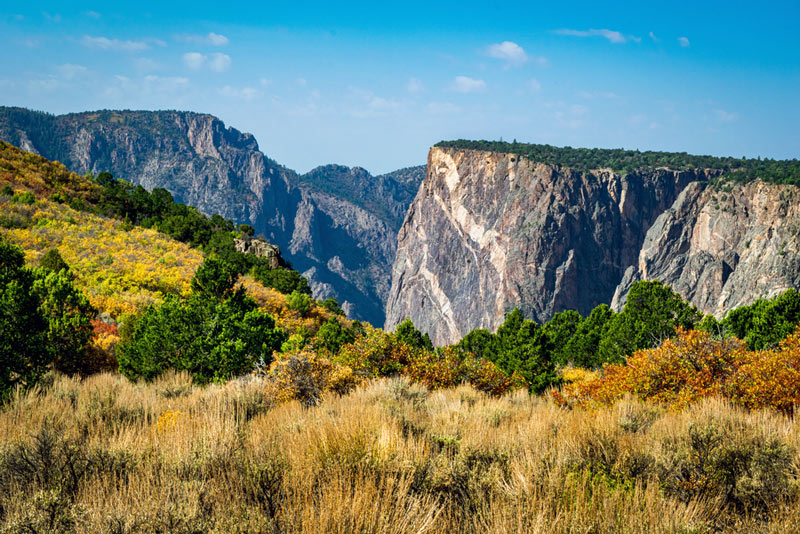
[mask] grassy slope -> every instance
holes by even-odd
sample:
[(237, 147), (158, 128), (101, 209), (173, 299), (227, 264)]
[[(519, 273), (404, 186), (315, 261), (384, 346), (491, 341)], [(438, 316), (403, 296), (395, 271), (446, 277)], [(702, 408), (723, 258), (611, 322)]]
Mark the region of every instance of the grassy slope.
[[(797, 499), (772, 509), (766, 518), (730, 513), (717, 498), (680, 500), (663, 492), (658, 468), (693, 458), (687, 444), (691, 426), (713, 424), (730, 429), (734, 442), (757, 434), (776, 437), (794, 448), (793, 462), (799, 462), (800, 426), (771, 412), (742, 412), (712, 398), (680, 413), (666, 413), (629, 400), (599, 411), (563, 411), (544, 400), (521, 392), (495, 400), (466, 387), (432, 393), (401, 380), (376, 382), (345, 397), (328, 397), (322, 407), (308, 410), (295, 403), (272, 406), (257, 378), (198, 388), (185, 376), (167, 376), (151, 384), (133, 384), (115, 375), (97, 375), (81, 382), (58, 376), (52, 386), (17, 398), (0, 413), (0, 531), (17, 533), (19, 525), (47, 522), (49, 509), (76, 521), (66, 532), (384, 532), (388, 533), (581, 532), (798, 532)], [(42, 428), (51, 428), (56, 437), (49, 450), (55, 451), (47, 462), (37, 462), (34, 452), (48, 439)], [(73, 485), (59, 487), (58, 480), (70, 480), (69, 466), (88, 461), (91, 466)], [(30, 466), (14, 463), (22, 457), (35, 458)], [(638, 470), (634, 480), (617, 476)], [(650, 421), (637, 430), (631, 421)]]
[[(12, 197), (0, 194), (0, 235), (23, 248), (28, 264), (37, 265), (42, 255), (50, 248), (56, 248), (75, 273), (78, 286), (100, 312), (106, 312), (117, 319), (123, 314), (137, 311), (152, 303), (161, 301), (167, 293), (186, 295), (190, 292), (190, 280), (203, 259), (202, 252), (154, 230), (127, 226), (122, 221), (96, 215), (48, 200), (55, 193), (90, 204), (96, 202), (100, 194), (99, 187), (85, 178), (70, 172), (60, 164), (0, 142), (0, 189), (7, 185), (17, 192), (29, 191), (35, 195), (37, 201), (31, 205), (12, 202)], [(285, 295), (262, 286), (246, 275), (241, 281), (263, 309), (274, 316), (278, 324), (292, 332), (302, 328), (314, 332), (332, 313), (315, 305), (305, 318), (287, 308)]]

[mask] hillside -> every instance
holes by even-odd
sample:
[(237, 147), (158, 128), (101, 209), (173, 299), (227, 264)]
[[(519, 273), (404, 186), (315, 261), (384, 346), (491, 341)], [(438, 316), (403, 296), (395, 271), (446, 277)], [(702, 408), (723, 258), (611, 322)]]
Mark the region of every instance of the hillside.
[(424, 176), (424, 168), (410, 168), (374, 178), (362, 169), (333, 166), (319, 168), (302, 177), (262, 154), (254, 137), (228, 127), (211, 115), (174, 111), (102, 111), (55, 116), (19, 108), (0, 107), (0, 139), (59, 162), (78, 174), (108, 172), (151, 190), (160, 186), (171, 192), (176, 200), (196, 207), (206, 214), (217, 213), (237, 223), (247, 223), (282, 250), (287, 260), (307, 277), (317, 298), (336, 298), (351, 317), (382, 325), (384, 321), (384, 306), (391, 279), (390, 271), (396, 245), (396, 233), (419, 183)]
[[(562, 310), (576, 310), (586, 317), (597, 305), (613, 303), (618, 311), (632, 282), (640, 280), (662, 279), (706, 313), (720, 316), (734, 308), (800, 285), (797, 232), (800, 219), (795, 204), (797, 186), (775, 182), (792, 181), (797, 161), (773, 162), (788, 178), (767, 174), (765, 180), (727, 179), (743, 161), (676, 154), (573, 149), (559, 149), (542, 145), (510, 145), (481, 142), (451, 142), (430, 149), (428, 172), (400, 231), (385, 325), (389, 330), (408, 317), (437, 344), (454, 343), (475, 328), (496, 329), (514, 306), (541, 325)], [(485, 151), (478, 148), (507, 149), (511, 152)]]
[[(22, 248), (27, 262), (37, 266), (45, 252), (55, 248), (75, 273), (77, 286), (106, 320), (116, 322), (125, 314), (141, 311), (149, 305), (163, 301), (166, 295), (187, 296), (190, 292), (190, 281), (203, 260), (203, 251), (155, 229), (134, 225), (127, 221), (94, 213), (104, 194), (104, 188), (93, 181), (69, 171), (62, 165), (0, 142), (0, 236)], [(278, 324), (292, 332), (305, 328), (312, 333), (333, 314), (313, 304), (309, 317), (304, 318), (287, 307), (287, 296), (255, 281), (251, 275), (245, 275), (242, 282), (264, 310), (274, 315)]]

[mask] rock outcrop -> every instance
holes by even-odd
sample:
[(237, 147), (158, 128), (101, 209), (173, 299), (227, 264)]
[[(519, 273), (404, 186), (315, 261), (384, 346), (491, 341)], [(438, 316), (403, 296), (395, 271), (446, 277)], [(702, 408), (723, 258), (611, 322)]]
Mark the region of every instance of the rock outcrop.
[(800, 268), (796, 254), (796, 236), (800, 219), (795, 199), (797, 188), (754, 183), (715, 193), (704, 184), (721, 173), (715, 170), (675, 171), (664, 169), (620, 175), (605, 169), (581, 173), (561, 166), (536, 163), (513, 154), (435, 147), (429, 153), (428, 172), (400, 230), (386, 314), (386, 329), (392, 329), (407, 316), (437, 344), (454, 342), (476, 327), (495, 329), (509, 310), (518, 306), (526, 316), (542, 323), (564, 309), (574, 309), (585, 315), (600, 303), (622, 304), (632, 282), (641, 279), (662, 279), (707, 312), (719, 314), (762, 296), (770, 296), (787, 287), (798, 287)]
[(407, 207), (424, 175), (424, 165), (373, 178), (363, 169), (334, 166), (320, 167), (303, 177), (264, 156), (253, 136), (228, 127), (212, 115), (173, 111), (148, 112), (104, 111), (55, 116), (18, 108), (0, 108), (0, 139), (65, 164), (71, 170), (81, 173), (106, 171), (149, 189), (164, 187), (180, 202), (195, 206), (206, 214), (217, 213), (238, 223), (248, 223), (271, 243), (279, 246), (285, 258), (308, 278), (316, 298), (336, 297), (351, 317), (381, 325), (384, 321), (384, 305), (390, 283), (390, 272), (396, 244), (396, 234)]
[(771, 298), (788, 289), (800, 287), (800, 256), (798, 252), (798, 238), (800, 234), (800, 190), (795, 186), (768, 184), (758, 181), (743, 185), (733, 185), (723, 188), (708, 187), (702, 183), (689, 184), (670, 208), (658, 217), (647, 233), (636, 264), (629, 267), (615, 293), (611, 306), (617, 311), (623, 307), (629, 287), (636, 281), (658, 279), (669, 285), (705, 313), (720, 317), (733, 308), (748, 304), (758, 298)]
[(241, 239), (235, 238), (234, 241), (235, 250), (240, 253), (251, 254), (269, 260), (269, 266), (273, 269), (280, 267), (283, 263), (279, 247), (271, 244), (264, 240), (255, 238), (245, 238)]

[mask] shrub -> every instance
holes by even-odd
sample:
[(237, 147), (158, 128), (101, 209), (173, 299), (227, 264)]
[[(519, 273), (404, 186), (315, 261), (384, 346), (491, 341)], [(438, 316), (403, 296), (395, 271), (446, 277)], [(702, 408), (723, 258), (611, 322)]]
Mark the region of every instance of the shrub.
[(267, 372), (267, 376), (270, 380), (267, 392), (280, 402), (298, 400), (305, 407), (317, 406), (322, 400), (324, 392), (329, 391), (339, 394), (345, 394), (357, 386), (361, 380), (348, 367), (335, 364), (311, 351), (304, 350), (297, 352), (278, 354)]
[(35, 203), (36, 200), (34, 195), (29, 191), (19, 193), (15, 193), (11, 200), (16, 203), (27, 205), (31, 205)]
[(339, 315), (344, 316), (345, 314), (338, 302), (335, 298), (329, 298), (322, 300), (319, 304), (320, 306), (335, 314), (335, 315)]
[(767, 435), (740, 422), (708, 420), (691, 424), (687, 435), (666, 440), (662, 446), (662, 452), (656, 466), (658, 477), (667, 494), (675, 496), (685, 501), (701, 498), (723, 498), (725, 503), (744, 513), (765, 513), (775, 505), (797, 495), (797, 480), (792, 476), (793, 450), (776, 436)]
[(282, 268), (273, 269), (267, 266), (256, 266), (253, 270), (253, 276), (266, 287), (273, 288), (285, 294), (290, 294), (295, 291), (308, 295), (312, 294), (307, 280), (296, 271), (288, 269)]
[(321, 350), (325, 350), (333, 354), (337, 353), (343, 345), (353, 342), (355, 338), (351, 332), (347, 329), (343, 328), (339, 320), (335, 317), (331, 317), (319, 329), (313, 341), (314, 346)]
[(783, 341), (778, 349), (759, 351), (748, 351), (745, 343), (735, 338), (714, 339), (708, 332), (679, 330), (677, 338), (667, 340), (657, 348), (638, 351), (628, 359), (627, 364), (606, 364), (598, 378), (567, 383), (561, 390), (553, 392), (552, 397), (562, 405), (610, 404), (628, 394), (665, 404), (673, 408), (682, 408), (700, 398), (715, 395), (722, 395), (734, 403), (749, 408), (770, 407), (791, 415), (800, 401), (800, 329)]
[(44, 254), (40, 260), (39, 266), (43, 269), (55, 272), (63, 270), (69, 271), (69, 265), (64, 260), (56, 248), (51, 248)]
[(301, 316), (305, 316), (310, 312), (312, 300), (311, 297), (304, 293), (294, 290), (287, 298), (287, 306), (288, 308), (298, 312)]
[(270, 363), (273, 351), (278, 349), (285, 338), (284, 332), (276, 328), (272, 317), (258, 310), (255, 302), (240, 290), (225, 300), (216, 300), (195, 294), (185, 301), (169, 296), (160, 306), (150, 306), (134, 323), (117, 347), (120, 372), (132, 380), (140, 379), (151, 380), (168, 369), (187, 370), (198, 383), (226, 380), (251, 371), (258, 362)]
[(351, 367), (359, 375), (365, 377), (379, 377), (394, 376), (400, 374), (406, 366), (410, 363), (414, 353), (412, 349), (391, 335), (367, 325), (365, 329), (365, 335), (342, 347), (338, 354), (334, 358), (335, 362)]

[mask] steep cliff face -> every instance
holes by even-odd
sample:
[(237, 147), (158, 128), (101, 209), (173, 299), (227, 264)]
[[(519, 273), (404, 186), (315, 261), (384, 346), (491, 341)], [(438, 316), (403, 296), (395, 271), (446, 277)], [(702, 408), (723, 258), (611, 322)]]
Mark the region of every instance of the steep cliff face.
[(155, 112), (105, 111), (54, 116), (17, 108), (0, 108), (0, 139), (65, 164), (71, 170), (81, 173), (106, 171), (150, 189), (160, 186), (170, 191), (178, 201), (197, 207), (205, 213), (218, 213), (239, 223), (248, 223), (281, 249), (285, 258), (307, 276), (317, 298), (336, 297), (352, 317), (383, 325), (385, 299), (388, 292), (397, 231), (407, 207), (425, 173), (422, 166), (375, 178), (362, 169), (333, 166), (322, 167), (302, 177), (264, 156), (253, 136), (228, 127), (212, 115), (171, 111)]
[(614, 296), (611, 308), (622, 309), (629, 288), (635, 281), (657, 279), (663, 281), (703, 311), (720, 317), (733, 308), (750, 303), (757, 298), (770, 298), (790, 288), (800, 287), (800, 257), (798, 253), (798, 237), (800, 233), (800, 191), (794, 186), (754, 182), (719, 189), (700, 183), (689, 184), (670, 208), (658, 217), (647, 233), (637, 263), (628, 268)]
[(454, 342), (476, 327), (497, 328), (508, 310), (518, 305), (525, 315), (541, 322), (563, 309), (575, 309), (584, 314), (600, 303), (609, 303), (627, 267), (636, 263), (647, 231), (658, 216), (670, 207), (687, 184), (716, 175), (713, 171), (657, 171), (621, 176), (609, 171), (577, 172), (556, 166), (536, 163), (512, 154), (433, 147), (429, 154), (427, 175), (398, 234), (398, 247), (392, 273), (392, 284), (386, 310), (386, 327), (392, 329), (407, 316), (437, 344)]

